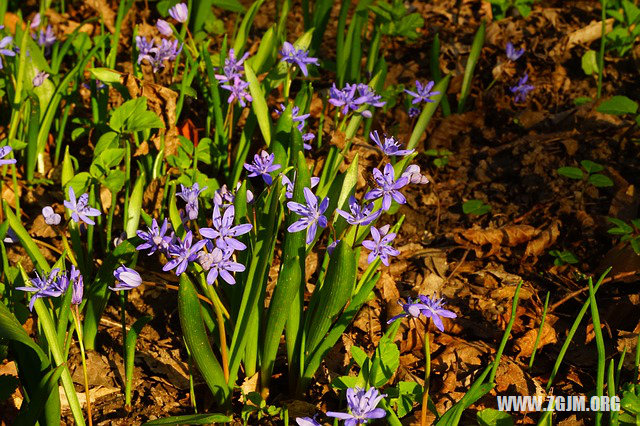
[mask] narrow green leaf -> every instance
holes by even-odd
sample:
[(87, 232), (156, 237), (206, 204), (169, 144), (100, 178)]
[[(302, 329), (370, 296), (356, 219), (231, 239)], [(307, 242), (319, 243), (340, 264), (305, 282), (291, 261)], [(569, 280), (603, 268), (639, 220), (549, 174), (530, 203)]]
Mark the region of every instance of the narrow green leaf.
[(260, 84), (257, 79), (255, 74), (249, 65), (245, 64), (245, 72), (249, 86), (250, 91), (253, 99), (252, 104), (252, 109), (257, 119), (263, 137), (267, 146), (269, 146), (271, 142), (271, 128), (272, 124), (269, 116), (269, 112), (265, 97)]
[(136, 181), (129, 201), (129, 205), (126, 214), (126, 224), (125, 231), (128, 239), (134, 237), (138, 228), (144, 190), (145, 178), (144, 174), (141, 174)]
[(30, 395), (30, 399), (26, 410), (21, 410), (19, 415), (14, 421), (14, 425), (19, 426), (25, 425), (24, 426), (36, 424), (48, 400), (52, 395), (52, 394), (59, 398), (58, 389), (58, 382), (65, 369), (65, 365), (61, 365), (51, 370), (41, 379), (39, 388), (34, 395)]
[(125, 368), (126, 384), (125, 388), (127, 392), (125, 396), (126, 406), (131, 405), (131, 392), (132, 388), (135, 354), (135, 350), (138, 337), (145, 325), (152, 320), (151, 316), (147, 315), (138, 319), (126, 333), (125, 351), (126, 355), (126, 363)]
[(240, 25), (236, 34), (236, 38), (233, 46), (235, 53), (236, 57), (242, 56), (246, 42), (248, 38), (249, 32), (259, 9), (264, 2), (264, 0), (256, 0), (251, 6), (246, 13)]
[(485, 36), (485, 22), (483, 21), (474, 38), (470, 53), (465, 69), (458, 106), (458, 113), (464, 112), (464, 108), (467, 98), (470, 94), (474, 71), (480, 56), (482, 48), (484, 44)]
[(194, 425), (218, 423), (225, 423), (232, 422), (233, 419), (222, 414), (195, 414), (189, 415), (175, 416), (153, 420), (143, 424), (143, 426), (172, 425), (178, 425), (187, 424)]

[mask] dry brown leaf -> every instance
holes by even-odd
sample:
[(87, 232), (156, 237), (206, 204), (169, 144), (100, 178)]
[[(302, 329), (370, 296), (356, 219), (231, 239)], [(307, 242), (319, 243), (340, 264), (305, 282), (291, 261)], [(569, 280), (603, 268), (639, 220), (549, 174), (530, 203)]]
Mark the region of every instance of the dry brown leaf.
[(115, 23), (116, 13), (112, 7), (108, 4), (106, 0), (85, 0), (85, 4), (93, 9), (101, 18), (101, 20), (111, 33), (115, 33)]
[(330, 133), (331, 138), (330, 140), (330, 144), (337, 147), (339, 150), (343, 150), (345, 146), (345, 133), (338, 130), (335, 130)]
[[(528, 330), (528, 331), (514, 342), (514, 349), (519, 352), (515, 357), (530, 357), (532, 354), (535, 347), (535, 343), (539, 332), (539, 327)], [(548, 344), (553, 344), (557, 342), (557, 336), (553, 324), (557, 321), (557, 317), (551, 315), (547, 315), (540, 338), (540, 341), (537, 347), (537, 350)]]
[(42, 215), (37, 215), (28, 233), (37, 237), (49, 238), (57, 236), (51, 226), (46, 223)]
[[(509, 225), (496, 229), (491, 229), (481, 230), (483, 229), (454, 230), (454, 240), (461, 245), (475, 250), (478, 257), (490, 256), (498, 252), (502, 246), (513, 247), (530, 241), (536, 236), (537, 232), (534, 227), (527, 225)], [(487, 253), (483, 253), (482, 247), (490, 244), (491, 248)]]
[(550, 247), (554, 244), (560, 234), (559, 228), (560, 222), (556, 220), (548, 228), (543, 231), (533, 240), (528, 243), (524, 255), (525, 258), (531, 257), (536, 258), (544, 253)]

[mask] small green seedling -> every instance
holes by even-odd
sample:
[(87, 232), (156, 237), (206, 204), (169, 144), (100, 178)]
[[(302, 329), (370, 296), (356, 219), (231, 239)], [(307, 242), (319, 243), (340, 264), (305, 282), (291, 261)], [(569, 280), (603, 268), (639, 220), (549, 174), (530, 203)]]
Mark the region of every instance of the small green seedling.
[(474, 200), (469, 200), (463, 203), (462, 209), (465, 214), (478, 216), (483, 215), (491, 211), (491, 206), (485, 203), (480, 200), (472, 199)]
[(567, 250), (560, 251), (558, 250), (553, 250), (548, 253), (555, 258), (554, 265), (558, 266), (562, 266), (568, 264), (575, 264), (579, 261), (577, 257), (571, 252)]
[(606, 41), (610, 49), (615, 51), (621, 57), (631, 50), (637, 37), (640, 35), (640, 26), (637, 25), (640, 21), (640, 9), (632, 2), (628, 0), (622, 0), (619, 8), (614, 4), (606, 11), (607, 15), (615, 19), (614, 29), (606, 35)]
[(584, 160), (580, 162), (582, 169), (577, 167), (561, 167), (556, 170), (558, 174), (565, 177), (576, 180), (586, 180), (586, 182), (596, 187), (609, 187), (613, 186), (613, 181), (604, 174), (598, 173), (604, 170), (604, 166), (589, 160)]
[(494, 19), (495, 18), (499, 20), (504, 19), (511, 8), (515, 8), (518, 12), (518, 13), (524, 17), (526, 17), (530, 14), (534, 0), (490, 0), (492, 7)]
[(640, 219), (635, 219), (631, 220), (630, 224), (620, 219), (614, 218), (608, 218), (607, 220), (614, 225), (608, 232), (609, 234), (621, 236), (621, 242), (629, 242), (635, 253), (640, 255)]
[(436, 157), (433, 160), (433, 164), (438, 168), (443, 168), (447, 165), (449, 161), (449, 157), (454, 154), (452, 152), (446, 149), (429, 149), (425, 151), (425, 155), (432, 157)]

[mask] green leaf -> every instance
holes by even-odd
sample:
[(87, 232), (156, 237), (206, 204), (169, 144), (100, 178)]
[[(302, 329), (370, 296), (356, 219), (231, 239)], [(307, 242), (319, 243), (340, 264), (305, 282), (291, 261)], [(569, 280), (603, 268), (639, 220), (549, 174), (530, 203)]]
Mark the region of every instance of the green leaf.
[(573, 100), (574, 104), (574, 105), (579, 106), (587, 104), (593, 101), (593, 99), (589, 97), (578, 97)]
[(608, 177), (602, 174), (594, 174), (589, 176), (588, 182), (595, 186), (596, 187), (612, 187), (614, 184), (612, 180)]
[(475, 35), (465, 69), (458, 106), (458, 113), (463, 113), (466, 100), (471, 90), (471, 85), (475, 68), (480, 57), (481, 52), (485, 39), (485, 23), (484, 20)]
[(125, 352), (126, 354), (125, 375), (127, 384), (125, 388), (128, 392), (125, 397), (126, 405), (130, 405), (131, 401), (131, 395), (133, 376), (135, 353), (135, 349), (138, 337), (145, 325), (152, 320), (151, 316), (147, 315), (138, 319), (131, 327), (126, 334)]
[(596, 53), (594, 50), (587, 50), (582, 57), (581, 61), (583, 70), (586, 75), (591, 75), (598, 72), (598, 66), (597, 62)]
[(582, 160), (580, 163), (582, 167), (586, 170), (588, 174), (599, 172), (603, 170), (604, 170), (604, 166), (589, 160)]
[(380, 387), (387, 383), (391, 378), (399, 366), (400, 362), (399, 360), (400, 352), (396, 344), (392, 340), (387, 337), (382, 337), (379, 343), (379, 346), (376, 352), (376, 356), (380, 355), (380, 361), (379, 368), (375, 373), (375, 377), (369, 379), (373, 386)]
[(145, 180), (144, 172), (137, 179), (132, 192), (126, 214), (125, 229), (128, 238), (134, 237), (138, 228), (143, 197)]
[(220, 8), (226, 10), (237, 13), (245, 13), (246, 9), (239, 1), (235, 0), (211, 0), (211, 6), (215, 6)]
[(224, 378), (223, 370), (215, 356), (210, 344), (208, 336), (206, 332), (201, 313), (201, 307), (196, 289), (186, 274), (181, 274), (178, 295), (178, 308), (181, 326), (185, 342), (189, 349), (195, 364), (220, 405), (225, 405), (231, 391)]
[(3, 303), (0, 303), (0, 339), (18, 342), (28, 347), (34, 351), (39, 358), (43, 366), (49, 365), (49, 360), (47, 356), (40, 347), (29, 336), (15, 317)]
[(640, 237), (637, 237), (630, 239), (630, 245), (636, 254), (640, 254)]
[(601, 113), (616, 115), (631, 114), (637, 113), (638, 109), (638, 103), (625, 96), (617, 95), (603, 102), (598, 106), (596, 110)]
[(246, 42), (248, 38), (249, 32), (259, 9), (264, 2), (264, 0), (256, 0), (251, 6), (246, 13), (236, 33), (236, 38), (233, 46), (236, 57), (242, 56)]
[(479, 426), (513, 426), (514, 424), (513, 419), (509, 413), (490, 408), (485, 409), (477, 412), (477, 418)]
[(234, 419), (222, 414), (194, 414), (192, 415), (187, 415), (175, 416), (153, 420), (143, 424), (143, 426), (170, 425), (176, 425), (189, 424), (193, 425), (217, 423), (227, 423), (232, 421)]
[(483, 203), (481, 200), (477, 200), (469, 200), (463, 203), (462, 209), (465, 214), (476, 215), (482, 215), (487, 213), (491, 210), (491, 206)]
[(126, 174), (121, 170), (112, 170), (107, 174), (106, 178), (101, 181), (102, 184), (109, 189), (114, 197), (123, 187), (125, 182)]
[(583, 177), (583, 172), (580, 168), (574, 167), (561, 167), (557, 169), (557, 173), (562, 176), (573, 179), (577, 180), (581, 180)]
[(362, 368), (365, 364), (365, 362), (369, 359), (367, 354), (364, 351), (364, 350), (359, 347), (355, 345), (351, 347), (351, 354), (355, 362)]
[(31, 399), (28, 404), (25, 410), (21, 409), (20, 413), (13, 423), (17, 426), (28, 425), (33, 425), (37, 423), (38, 418), (41, 414), (48, 400), (52, 394), (57, 395), (58, 393), (58, 382), (65, 369), (65, 365), (60, 365), (56, 368), (51, 370), (43, 376), (37, 390), (34, 395), (30, 395)]
[(266, 145), (269, 146), (271, 142), (271, 128), (272, 124), (269, 115), (269, 111), (262, 88), (249, 64), (245, 64), (245, 72), (253, 100), (251, 104)]
[(134, 132), (146, 130), (151, 129), (161, 129), (165, 127), (162, 120), (155, 112), (151, 111), (144, 111), (139, 114), (135, 114), (129, 118), (126, 129), (130, 132)]
[(92, 178), (88, 172), (82, 172), (75, 175), (65, 186), (65, 194), (68, 194), (68, 190), (69, 186), (73, 187), (75, 193), (77, 197), (84, 193), (88, 191), (88, 188), (91, 182)]
[(96, 68), (90, 68), (89, 71), (93, 77), (107, 84), (120, 83), (121, 78), (121, 74), (114, 70), (107, 68), (101, 67)]

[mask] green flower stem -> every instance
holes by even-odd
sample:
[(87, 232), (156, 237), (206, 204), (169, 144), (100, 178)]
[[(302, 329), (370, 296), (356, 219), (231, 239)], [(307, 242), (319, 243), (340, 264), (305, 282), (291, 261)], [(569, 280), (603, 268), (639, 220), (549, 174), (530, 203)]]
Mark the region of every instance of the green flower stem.
[(421, 420), (421, 426), (427, 426), (427, 417), (428, 407), (429, 393), (430, 377), (431, 365), (430, 344), (430, 340), (429, 327), (430, 321), (427, 319), (425, 326), (424, 344), (425, 360), (425, 368), (424, 385), (422, 401)]
[(76, 331), (81, 354), (82, 365), (83, 371), (86, 401), (86, 407), (89, 426), (92, 426), (91, 400), (90, 393), (87, 369), (86, 364), (86, 356), (83, 342), (82, 329), (80, 321), (79, 313), (77, 305), (72, 305), (72, 313), (75, 321), (76, 327)]
[(220, 308), (220, 302), (212, 285), (205, 284), (205, 288), (214, 308), (219, 333), (220, 343), (220, 348), (222, 359), (222, 365), (224, 378), (227, 383), (229, 382), (229, 363), (228, 348), (223, 314)]
[[(126, 313), (127, 291), (120, 291), (119, 295), (121, 307), (121, 321), (123, 337), (123, 361), (126, 369), (127, 363), (126, 338), (127, 337), (126, 320)], [(130, 391), (128, 388), (128, 383), (126, 379), (124, 381), (124, 391), (125, 395), (129, 395)], [(125, 409), (130, 408), (130, 405), (128, 408), (125, 401)]]

